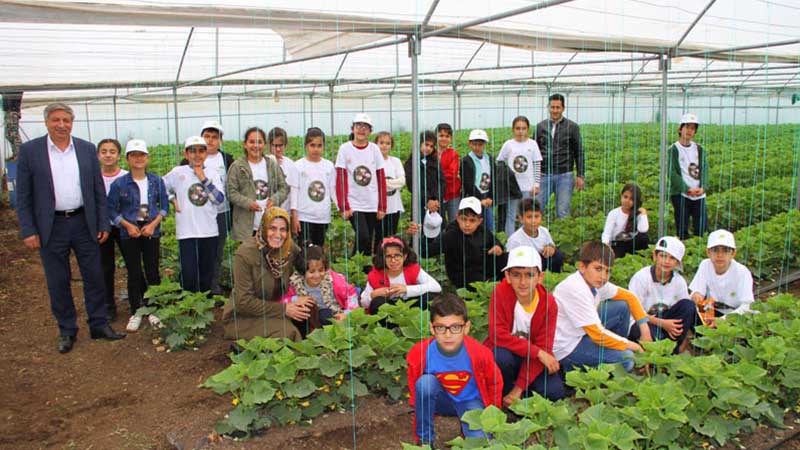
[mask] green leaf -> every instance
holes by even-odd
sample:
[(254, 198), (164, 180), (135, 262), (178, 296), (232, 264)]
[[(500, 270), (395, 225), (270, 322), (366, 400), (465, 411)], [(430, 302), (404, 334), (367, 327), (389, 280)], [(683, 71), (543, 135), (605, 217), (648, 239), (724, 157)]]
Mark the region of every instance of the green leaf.
[(320, 372), (323, 376), (330, 377), (334, 377), (339, 374), (344, 372), (346, 367), (344, 363), (340, 361), (332, 359), (330, 356), (324, 356), (319, 359), (319, 366)]
[(276, 392), (276, 389), (268, 382), (264, 380), (253, 380), (243, 393), (241, 399), (242, 403), (247, 405), (266, 404), (273, 399)]
[(237, 430), (248, 432), (251, 424), (258, 417), (255, 408), (245, 406), (240, 404), (229, 413), (228, 418), (228, 423)]
[(351, 358), (350, 365), (355, 368), (361, 367), (365, 362), (368, 358), (376, 355), (374, 351), (370, 347), (366, 346), (362, 346), (355, 349), (351, 352)]
[(312, 381), (307, 378), (303, 378), (297, 382), (291, 383), (286, 384), (283, 389), (284, 393), (287, 397), (302, 398), (306, 397), (316, 391), (316, 387)]
[(339, 387), (338, 392), (339, 395), (345, 398), (352, 398), (353, 396), (358, 397), (367, 395), (369, 392), (366, 385), (357, 378), (354, 377), (349, 380), (347, 380)]
[(166, 337), (165, 341), (171, 349), (175, 349), (180, 347), (185, 344), (186, 340), (181, 334), (175, 333), (171, 333)]

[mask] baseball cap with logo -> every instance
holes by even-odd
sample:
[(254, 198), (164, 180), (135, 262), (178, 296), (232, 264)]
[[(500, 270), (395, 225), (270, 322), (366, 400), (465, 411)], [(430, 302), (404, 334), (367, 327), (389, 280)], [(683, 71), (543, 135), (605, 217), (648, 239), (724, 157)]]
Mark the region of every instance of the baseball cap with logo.
[(201, 131), (201, 135), (204, 130), (212, 129), (218, 131), (221, 137), (224, 133), (224, 131), (222, 127), (220, 122), (215, 120), (211, 120), (209, 121), (205, 121), (202, 126)]
[(461, 211), (466, 209), (470, 209), (479, 215), (482, 213), (482, 207), (480, 201), (475, 197), (466, 197), (461, 200), (459, 204), (458, 210)]
[(679, 268), (682, 269), (682, 259), (685, 253), (685, 246), (678, 238), (670, 236), (665, 236), (658, 240), (655, 246), (655, 251), (662, 251), (674, 257), (679, 263)]
[(710, 249), (714, 247), (721, 246), (736, 249), (735, 239), (732, 233), (726, 230), (721, 229), (710, 233), (708, 240), (707, 248)]
[(527, 246), (521, 246), (515, 248), (509, 252), (508, 261), (506, 266), (501, 270), (505, 271), (511, 268), (517, 267), (528, 268), (538, 268), (540, 272), (542, 269), (542, 263), (540, 255), (533, 247)]
[(365, 113), (356, 113), (352, 121), (353, 124), (358, 123), (365, 123), (373, 127), (373, 123), (370, 117), (370, 116)]
[(698, 119), (696, 115), (692, 113), (687, 113), (682, 116), (680, 123), (680, 125), (687, 124), (694, 124), (699, 125), (699, 123)]
[(145, 154), (148, 154), (147, 146), (144, 140), (138, 139), (132, 139), (127, 142), (125, 149), (125, 156), (132, 152), (141, 152)]
[(489, 141), (487, 133), (484, 130), (480, 129), (474, 129), (476, 130), (472, 130), (469, 136), (469, 141), (483, 141), (488, 143)]
[(189, 148), (195, 145), (201, 145), (205, 147), (207, 147), (207, 145), (205, 141), (202, 137), (198, 136), (192, 136), (188, 138), (187, 138), (185, 142), (184, 149)]
[(428, 238), (434, 238), (440, 235), (443, 220), (441, 216), (438, 212), (433, 212), (427, 211), (424, 219), (423, 226), (423, 231), (424, 235)]

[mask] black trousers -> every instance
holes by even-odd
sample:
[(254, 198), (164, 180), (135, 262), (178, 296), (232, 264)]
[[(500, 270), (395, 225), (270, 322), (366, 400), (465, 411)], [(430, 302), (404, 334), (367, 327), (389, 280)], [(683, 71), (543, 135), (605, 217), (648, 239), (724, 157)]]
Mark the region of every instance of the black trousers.
[(387, 237), (396, 235), (400, 217), (400, 212), (397, 212), (385, 215), (383, 219), (377, 222), (376, 229), (375, 249), (378, 249), (383, 239)]
[[(695, 326), (699, 320), (696, 304), (690, 299), (682, 299), (673, 305), (663, 314), (658, 318), (673, 320), (680, 320), (683, 327), (682, 334), (677, 338), (673, 353), (677, 354), (679, 349), (689, 332), (694, 332)], [(671, 339), (668, 333), (660, 327), (652, 324), (648, 324), (653, 340)], [(638, 341), (641, 336), (640, 331), (638, 326), (634, 325), (630, 330), (629, 337), (631, 340)]]
[(137, 309), (146, 304), (143, 297), (148, 287), (154, 285), (161, 284), (159, 269), (160, 238), (156, 237), (140, 237), (121, 240), (122, 251), (128, 274), (127, 288), (131, 315), (135, 313)]
[(104, 243), (100, 244), (100, 253), (105, 293), (104, 299), (109, 313), (116, 310), (114, 280), (115, 282), (115, 272), (116, 260), (115, 245), (122, 251), (120, 236), (120, 228), (112, 226), (108, 239)]
[(621, 258), (628, 254), (632, 254), (636, 251), (647, 248), (649, 244), (649, 237), (647, 233), (642, 233), (640, 232), (632, 239), (624, 241), (612, 241), (611, 246), (615, 254), (615, 258)]
[(183, 290), (194, 292), (201, 292), (210, 291), (212, 286), (213, 266), (217, 251), (218, 236), (206, 238), (190, 238), (178, 240), (179, 246), (181, 270), (181, 285)]
[(353, 250), (353, 255), (360, 252), (368, 256), (372, 254), (373, 244), (373, 240), (376, 233), (377, 223), (376, 213), (372, 212), (368, 212), (354, 211), (350, 219), (355, 235), (355, 244)]
[(684, 240), (688, 238), (688, 230), (689, 220), (691, 217), (693, 228), (693, 232), (695, 236), (702, 236), (706, 231), (708, 224), (708, 219), (705, 201), (705, 197), (694, 201), (680, 195), (672, 195), (671, 200), (674, 212), (677, 234), (680, 239)]
[(320, 246), (324, 246), (328, 224), (320, 224), (300, 221), (301, 230), (297, 241), (299, 245), (306, 241), (310, 241), (315, 245)]

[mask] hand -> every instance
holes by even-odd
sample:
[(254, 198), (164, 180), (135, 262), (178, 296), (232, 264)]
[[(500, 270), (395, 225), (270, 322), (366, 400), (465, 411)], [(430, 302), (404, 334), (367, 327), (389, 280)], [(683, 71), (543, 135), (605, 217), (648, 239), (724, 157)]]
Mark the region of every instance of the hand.
[(404, 295), (407, 291), (407, 287), (404, 285), (394, 285), (389, 287), (389, 295), (392, 296), (400, 296)]
[(154, 235), (155, 229), (157, 225), (155, 222), (150, 222), (142, 228), (142, 235), (146, 237), (151, 237)]
[(249, 210), (253, 212), (257, 212), (262, 210), (261, 206), (259, 205), (257, 201), (252, 201), (249, 205)]
[(647, 210), (646, 209), (642, 207), (643, 208), (639, 208), (638, 213), (640, 215), (645, 215), (647, 214)]
[(286, 304), (285, 310), (285, 314), (292, 319), (298, 321), (302, 321), (307, 320), (310, 316), (310, 308), (298, 302), (299, 303), (290, 303)]
[(538, 187), (534, 187), (531, 191), (532, 196), (536, 196), (540, 192), (540, 188)]
[(659, 327), (666, 331), (672, 339), (677, 339), (681, 335), (683, 331), (682, 320), (674, 319), (660, 319)]
[(521, 398), (522, 390), (515, 385), (510, 392), (505, 396), (503, 398), (503, 404), (505, 407), (509, 407), (516, 401)]
[(542, 257), (547, 258), (551, 257), (554, 253), (555, 253), (556, 249), (554, 246), (548, 245), (543, 248), (542, 255)]
[(579, 191), (581, 191), (584, 189), (585, 183), (584, 178), (579, 176), (575, 178), (575, 189)]
[(39, 236), (37, 235), (33, 235), (23, 239), (25, 246), (31, 249), (39, 249), (41, 245), (40, 244)]
[(706, 191), (702, 188), (696, 188), (696, 195), (703, 195), (705, 192)]
[(488, 250), (487, 254), (498, 256), (502, 254), (503, 252), (502, 248), (500, 246), (496, 245), (494, 246)]
[(390, 290), (391, 289), (387, 287), (385, 288), (379, 288), (372, 291), (370, 295), (372, 299), (378, 298), (381, 297), (389, 298), (391, 294)]
[(103, 244), (108, 238), (109, 236), (109, 232), (103, 231), (102, 232), (98, 232), (97, 236), (98, 242), (99, 244)]
[(292, 233), (297, 236), (301, 235), (300, 234), (301, 228), (300, 222), (296, 214), (293, 214), (292, 221)]
[(631, 341), (627, 344), (627, 349), (636, 352), (644, 352), (644, 350), (642, 346), (641, 347), (638, 343)]
[(130, 223), (127, 223), (124, 225), (128, 233), (131, 238), (137, 238), (141, 235), (141, 231), (137, 226)]
[(436, 200), (428, 200), (427, 203), (427, 210), (431, 212), (431, 213), (438, 212), (439, 210), (439, 202)]
[(333, 315), (333, 318), (338, 321), (340, 321), (344, 320), (347, 316), (347, 314), (343, 313), (337, 313)]
[(344, 220), (348, 220), (352, 217), (353, 213), (352, 209), (349, 209), (342, 212), (342, 217)]
[(198, 178), (198, 179), (202, 181), (206, 179), (202, 165), (203, 164), (197, 164), (199, 165), (195, 165), (193, 169), (195, 174)]
[(376, 220), (380, 221), (381, 220), (386, 216), (386, 212), (384, 211), (378, 211), (376, 214)]
[(181, 208), (180, 210), (177, 199), (173, 199), (175, 200), (172, 200), (172, 204), (177, 214), (181, 212)]
[(293, 303), (304, 306), (310, 309), (311, 308), (316, 304), (316, 302), (313, 297), (307, 296), (299, 296), (295, 302)]
[(653, 342), (648, 323), (646, 322), (643, 323), (639, 325), (640, 329), (640, 339), (638, 339), (642, 342)]
[(270, 199), (268, 199), (266, 205), (265, 204), (265, 209), (268, 209), (273, 207), (274, 205), (273, 201)]
[(540, 362), (544, 365), (547, 370), (549, 374), (553, 374), (559, 370), (560, 366), (559, 362), (555, 359), (556, 358), (543, 350), (540, 350), (537, 356)]
[(483, 207), (491, 207), (492, 205), (492, 200), (491, 198), (487, 198), (480, 201), (480, 202)]
[(411, 222), (410, 222), (406, 230), (406, 234), (413, 235), (417, 234), (419, 231), (420, 225), (415, 223)]
[(694, 292), (696, 293), (692, 294), (691, 299), (693, 302), (697, 304), (703, 301), (704, 300), (704, 296), (698, 292)]

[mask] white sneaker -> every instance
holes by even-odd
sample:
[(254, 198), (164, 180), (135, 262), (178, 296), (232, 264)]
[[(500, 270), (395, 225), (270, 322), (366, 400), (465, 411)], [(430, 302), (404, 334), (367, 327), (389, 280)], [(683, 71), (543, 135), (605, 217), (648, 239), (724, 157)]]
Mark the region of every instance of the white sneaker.
[(127, 332), (133, 333), (137, 332), (141, 325), (142, 319), (142, 317), (137, 315), (132, 315), (129, 319), (126, 329)]
[(163, 328), (163, 325), (158, 317), (152, 314), (148, 316), (148, 320), (150, 324), (153, 328)]

